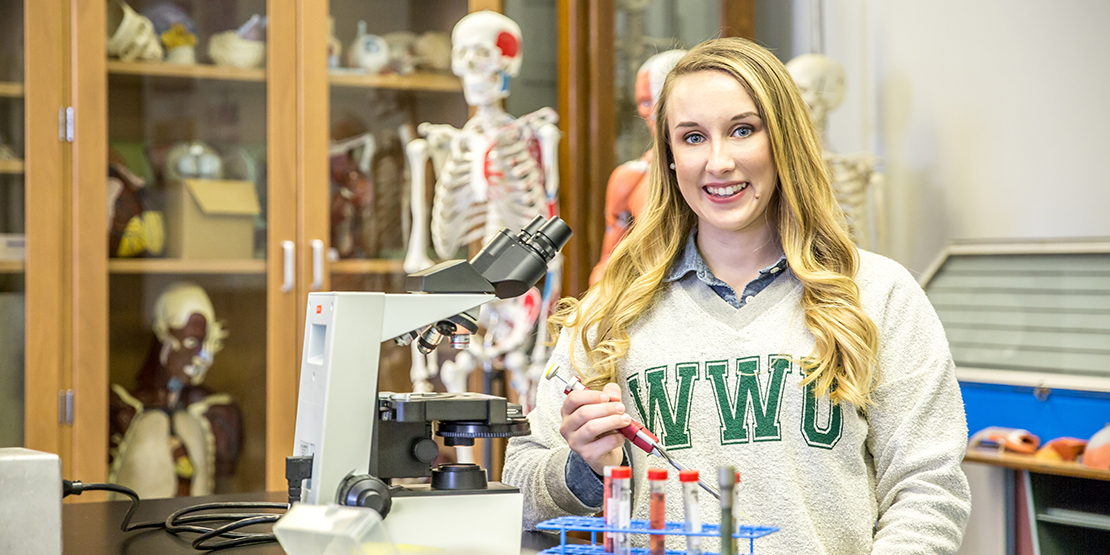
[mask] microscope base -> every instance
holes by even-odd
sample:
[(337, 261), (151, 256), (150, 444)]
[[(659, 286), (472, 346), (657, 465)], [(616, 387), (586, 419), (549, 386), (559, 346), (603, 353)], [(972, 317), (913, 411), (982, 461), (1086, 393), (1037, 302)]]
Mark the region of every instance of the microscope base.
[(523, 497), (518, 489), (496, 482), (491, 482), (488, 489), (463, 492), (446, 492), (430, 490), (428, 486), (413, 485), (394, 493), (392, 508), (383, 522), (396, 546), (408, 545), (444, 549), (451, 553), (478, 553), (492, 555), (519, 555), (522, 529)]

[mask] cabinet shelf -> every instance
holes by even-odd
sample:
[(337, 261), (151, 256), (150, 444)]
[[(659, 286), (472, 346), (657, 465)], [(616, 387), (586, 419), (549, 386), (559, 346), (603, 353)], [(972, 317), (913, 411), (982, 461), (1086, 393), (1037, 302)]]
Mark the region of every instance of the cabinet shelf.
[(1073, 462), (1057, 462), (1034, 459), (1031, 455), (1020, 455), (988, 449), (975, 448), (967, 450), (963, 461), (987, 464), (1021, 470), (1026, 470), (1033, 473), (1045, 474), (1110, 481), (1110, 471), (1097, 469)]
[(7, 97), (20, 98), (24, 96), (24, 87), (22, 83), (14, 82), (0, 82), (0, 97)]
[(335, 87), (369, 88), (432, 92), (460, 92), (462, 88), (461, 83), (456, 76), (447, 74), (429, 73), (416, 73), (408, 75), (389, 74), (385, 75), (375, 75), (356, 73), (334, 72), (329, 74), (329, 83)]
[(183, 78), (236, 81), (261, 82), (266, 81), (266, 70), (261, 68), (251, 69), (244, 69), (206, 64), (181, 64), (138, 62), (127, 62), (108, 60), (107, 65), (108, 74), (120, 75)]
[(266, 271), (266, 261), (261, 259), (202, 260), (190, 259), (111, 259), (108, 264), (110, 274), (134, 274), (138, 273), (153, 274), (254, 274), (263, 275)]
[(0, 160), (0, 174), (20, 174), (24, 173), (24, 161), (17, 159), (12, 160), (10, 159)]
[(403, 260), (397, 259), (350, 259), (331, 262), (330, 269), (332, 274), (390, 274), (403, 273)]
[(0, 260), (0, 274), (24, 273), (25, 269), (25, 262), (21, 260)]
[(1075, 510), (1055, 508), (1048, 508), (1044, 513), (1040, 513), (1036, 517), (1038, 521), (1049, 522), (1079, 527), (1110, 531), (1110, 515), (1106, 515)]

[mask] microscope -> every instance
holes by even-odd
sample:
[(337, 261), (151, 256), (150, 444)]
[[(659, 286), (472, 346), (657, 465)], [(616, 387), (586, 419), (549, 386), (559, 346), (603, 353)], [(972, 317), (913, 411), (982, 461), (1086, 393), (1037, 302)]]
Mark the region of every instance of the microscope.
[[(415, 341), (422, 352), (429, 352), (447, 338), (454, 349), (466, 347), (470, 334), (476, 333), (479, 307), (490, 300), (520, 296), (546, 274), (548, 264), (571, 237), (571, 230), (561, 219), (536, 217), (516, 235), (503, 228), (472, 260), (450, 260), (406, 276), (406, 293), (354, 292), (309, 293), (305, 327), (293, 458), (312, 470), (305, 475), (290, 475), (291, 482), (304, 478), (301, 502), (368, 507), (378, 512), (395, 543), (445, 548), (466, 548), (485, 553), (519, 553), (523, 500), (519, 489), (497, 482), (487, 482), (484, 471), (476, 464), (446, 464), (431, 468), (438, 451), (432, 429), (448, 445), (473, 445), (475, 439), (526, 435), (531, 432), (520, 406), (503, 398), (473, 393), (378, 393), (380, 343), (391, 339), (403, 346)], [(431, 477), (431, 484), (391, 485), (391, 478)]]

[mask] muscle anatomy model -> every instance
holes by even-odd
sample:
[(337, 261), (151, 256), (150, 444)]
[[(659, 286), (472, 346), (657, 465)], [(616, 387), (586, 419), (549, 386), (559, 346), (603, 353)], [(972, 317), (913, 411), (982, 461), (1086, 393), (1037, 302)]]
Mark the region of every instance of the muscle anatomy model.
[[(612, 173), (607, 185), (605, 209), (605, 219), (606, 225), (601, 256), (590, 276), (590, 285), (599, 279), (607, 261), (617, 243), (625, 236), (641, 209), (647, 192), (647, 183), (652, 155), (650, 148), (641, 158), (620, 164)], [(652, 56), (639, 67), (635, 83), (635, 97), (638, 114), (644, 120), (649, 130), (654, 134), (654, 107), (668, 73), (686, 52), (685, 50), (670, 50)]]
[[(501, 101), (508, 96), (510, 79), (518, 74), (522, 60), (522, 39), (519, 26), (508, 17), (484, 10), (463, 17), (452, 32), (452, 71), (461, 78), (466, 101), (474, 110), (474, 115), (460, 130), (451, 126), (426, 123), (417, 126), (418, 138), (408, 143), (406, 153), (410, 168), (413, 219), (404, 270), (410, 273), (433, 264), (428, 255), (428, 223), (424, 197), (425, 169), (430, 157), (438, 176), (431, 211), (430, 236), (437, 258), (458, 258), (460, 251), (476, 241), (486, 242), (504, 226), (516, 232), (537, 215), (555, 216), (558, 186), (557, 152), (559, 137), (556, 112), (546, 107), (516, 119), (502, 110)], [(512, 382), (526, 408), (530, 385), (543, 370), (529, 367), (542, 365), (546, 358), (545, 324), (539, 326), (530, 364), (523, 352), (538, 322), (544, 322), (551, 305), (559, 297), (560, 268), (559, 257), (550, 264), (543, 293), (483, 305), (484, 340), (443, 367), (441, 375), (449, 390), (465, 390), (466, 374), (480, 363), (487, 367), (496, 360), (513, 372)], [(415, 350), (412, 372), (414, 391), (430, 391), (428, 377), (437, 371), (434, 358), (426, 359)]]

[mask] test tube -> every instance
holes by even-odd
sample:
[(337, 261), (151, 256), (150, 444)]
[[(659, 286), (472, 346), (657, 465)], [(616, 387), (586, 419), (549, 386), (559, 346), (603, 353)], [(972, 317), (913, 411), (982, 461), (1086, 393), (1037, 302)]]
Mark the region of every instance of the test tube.
[(736, 477), (734, 468), (730, 466), (723, 466), (718, 468), (718, 477), (720, 497), (721, 516), (720, 525), (720, 555), (734, 555), (734, 544), (732, 535), (735, 530), (733, 520), (733, 489)]
[[(698, 502), (699, 474), (697, 470), (684, 470), (679, 473), (679, 479), (682, 485), (685, 518), (684, 531), (688, 533), (698, 533), (702, 532), (700, 509)], [(686, 540), (687, 547), (686, 551), (687, 555), (701, 555), (701, 536), (687, 535)]]
[(733, 512), (734, 516), (735, 532), (739, 533), (742, 525), (742, 520), (745, 515), (740, 508), (740, 500), (741, 490), (740, 486), (741, 482), (741, 474), (738, 470), (735, 474), (735, 484), (733, 488)]
[[(666, 512), (665, 505), (666, 483), (668, 472), (663, 468), (650, 468), (647, 473), (649, 484), (649, 528), (659, 530), (666, 529)], [(649, 555), (665, 555), (665, 534), (650, 534), (649, 539)]]
[[(615, 527), (616, 523), (616, 514), (615, 507), (611, 508), (610, 500), (612, 497), (612, 470), (617, 467), (611, 466), (605, 466), (603, 470), (603, 516), (606, 527)], [(614, 549), (613, 542), (613, 535), (604, 531), (603, 536), (604, 553), (613, 553)]]
[[(631, 467), (621, 466), (613, 469), (611, 482), (612, 494), (611, 500), (613, 504), (610, 509), (615, 508), (616, 520), (615, 527), (621, 530), (626, 530), (630, 527), (631, 513)], [(614, 555), (631, 555), (630, 537), (627, 531), (614, 533)]]

